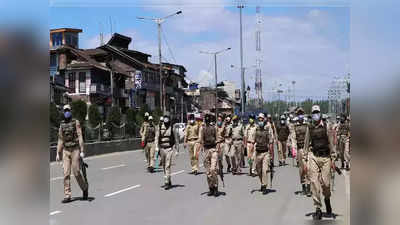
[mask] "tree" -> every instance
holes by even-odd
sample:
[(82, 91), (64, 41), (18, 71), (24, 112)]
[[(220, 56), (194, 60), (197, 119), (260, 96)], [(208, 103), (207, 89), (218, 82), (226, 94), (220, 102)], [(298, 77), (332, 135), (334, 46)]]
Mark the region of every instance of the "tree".
[(62, 115), (54, 103), (50, 103), (50, 125), (54, 127), (58, 128), (62, 119)]
[(89, 122), (92, 127), (96, 127), (101, 121), (102, 120), (101, 115), (96, 104), (91, 104), (89, 107)]
[(86, 118), (87, 112), (87, 103), (82, 100), (76, 100), (78, 101), (74, 101), (69, 105), (71, 105), (72, 113), (73, 117), (80, 121), (82, 126), (82, 124), (84, 124)]
[(135, 124), (136, 118), (136, 111), (131, 108), (129, 108), (126, 112), (126, 131), (129, 136), (134, 136), (135, 132), (136, 122)]
[(110, 123), (114, 123), (116, 125), (120, 125), (121, 123), (121, 113), (119, 107), (115, 106), (113, 106), (108, 114), (107, 119), (107, 125), (111, 130), (112, 124)]

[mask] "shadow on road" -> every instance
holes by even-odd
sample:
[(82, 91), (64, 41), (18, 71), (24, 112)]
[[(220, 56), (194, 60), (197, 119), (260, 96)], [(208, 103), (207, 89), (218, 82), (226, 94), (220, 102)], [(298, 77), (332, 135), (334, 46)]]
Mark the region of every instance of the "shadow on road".
[[(277, 191), (274, 189), (267, 189), (267, 193), (265, 194), (263, 192), (263, 195), (266, 195), (270, 193), (273, 193)], [(254, 189), (249, 192), (252, 194), (255, 192), (261, 192), (262, 193), (261, 189)]]
[(81, 197), (73, 197), (75, 198), (71, 198), (71, 202), (78, 201), (86, 201), (90, 202), (94, 200), (96, 199), (93, 197), (89, 197), (87, 198), (89, 199), (85, 200)]
[[(322, 220), (313, 220), (311, 224), (319, 224), (323, 225), (328, 224), (337, 224), (335, 220), (337, 218), (335, 217), (340, 217), (341, 215), (333, 213), (331, 214), (330, 215), (325, 212), (323, 212), (322, 215)], [(315, 212), (313, 212), (305, 214), (306, 217), (310, 217), (311, 216), (313, 218), (315, 214)], [(324, 220), (324, 218), (329, 218), (333, 220)]]

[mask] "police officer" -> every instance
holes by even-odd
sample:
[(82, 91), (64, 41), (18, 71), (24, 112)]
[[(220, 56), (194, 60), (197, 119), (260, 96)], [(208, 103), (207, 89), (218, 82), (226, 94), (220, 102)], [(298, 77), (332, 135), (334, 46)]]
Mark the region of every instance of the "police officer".
[(151, 173), (155, 172), (154, 171), (154, 163), (156, 148), (155, 143), (156, 129), (153, 122), (153, 117), (149, 115), (148, 120), (148, 125), (144, 127), (144, 140), (144, 149), (145, 153), (148, 157), (147, 166), (148, 171)]
[(256, 129), (257, 127), (255, 123), (255, 117), (252, 113), (249, 117), (249, 123), (246, 128), (245, 133), (245, 143), (247, 151), (247, 155), (249, 167), (249, 176), (255, 176), (256, 171), (255, 164), (255, 148), (254, 150), (255, 139)]
[(244, 144), (243, 140), (244, 132), (242, 124), (239, 124), (239, 117), (236, 115), (233, 116), (232, 131), (232, 138), (233, 142), (231, 146), (230, 154), (230, 158), (233, 165), (232, 172), (233, 176), (239, 173), (241, 173), (241, 161), (244, 149), (243, 143)]
[(305, 138), (305, 149), (310, 149), (308, 158), (309, 158), (308, 164), (311, 183), (312, 197), (316, 210), (313, 218), (317, 220), (322, 220), (322, 213), (321, 209), (322, 205), (321, 200), (321, 191), (323, 195), (327, 214), (331, 216), (332, 210), (330, 201), (331, 191), (330, 185), (331, 177), (331, 168), (333, 161), (331, 160), (336, 158), (336, 150), (329, 136), (326, 124), (321, 120), (320, 108), (317, 104), (312, 107), (312, 124), (307, 127)]
[(290, 131), (289, 128), (286, 123), (286, 119), (284, 115), (281, 115), (279, 124), (277, 127), (277, 134), (278, 144), (279, 162), (279, 166), (283, 166), (286, 165), (286, 149), (287, 151), (286, 142), (287, 142)]
[(232, 128), (231, 119), (229, 115), (228, 115), (225, 120), (224, 127), (224, 142), (225, 140), (224, 147), (224, 154), (227, 164), (227, 173), (230, 173), (231, 171), (232, 166), (231, 165), (231, 154), (232, 156), (231, 152), (230, 154), (232, 142)]
[(143, 148), (145, 155), (146, 161), (149, 162), (149, 157), (148, 153), (144, 150), (145, 144), (144, 136), (144, 132), (147, 126), (149, 126), (149, 122), (148, 121), (149, 117), (149, 113), (147, 112), (145, 112), (144, 117), (144, 121), (141, 126), (140, 130), (141, 140), (141, 147)]
[(75, 177), (78, 184), (83, 192), (83, 199), (86, 200), (88, 199), (88, 184), (81, 174), (80, 169), (79, 159), (84, 157), (84, 145), (80, 123), (78, 120), (72, 118), (71, 108), (68, 104), (63, 107), (64, 113), (64, 119), (60, 125), (58, 136), (57, 152), (56, 161), (60, 161), (60, 154), (62, 153), (63, 166), (64, 172), (64, 192), (65, 196), (61, 203), (66, 203), (71, 202), (71, 182), (70, 184), (71, 169), (72, 167), (72, 172)]
[(296, 111), (297, 116), (298, 120), (298, 124), (296, 125), (295, 126), (294, 131), (295, 131), (292, 137), (292, 145), (293, 151), (297, 151), (297, 159), (299, 168), (300, 182), (302, 186), (302, 191), (303, 195), (308, 195), (306, 196), (311, 197), (310, 188), (310, 182), (309, 178), (307, 174), (307, 169), (306, 164), (308, 159), (307, 158), (307, 149), (304, 148), (304, 143), (307, 126), (304, 122), (304, 111), (300, 106)]
[(200, 135), (200, 142), (206, 154), (205, 158), (203, 163), (206, 170), (207, 181), (209, 188), (208, 196), (213, 196), (218, 197), (218, 158), (221, 153), (217, 151), (221, 150), (221, 148), (217, 148), (217, 131), (218, 127), (211, 125), (211, 115), (206, 113), (205, 118), (205, 125), (202, 127)]
[(272, 151), (273, 139), (273, 132), (271, 127), (266, 126), (265, 121), (265, 117), (263, 113), (260, 113), (258, 117), (258, 126), (256, 130), (255, 140), (256, 162), (256, 168), (261, 184), (261, 189), (260, 189), (263, 194), (267, 194), (268, 193), (267, 189), (268, 179), (267, 173), (271, 172), (269, 167), (270, 161), (270, 151)]
[(218, 115), (217, 117), (216, 130), (216, 141), (217, 145), (216, 146), (217, 150), (219, 153), (219, 158), (222, 159), (224, 155), (225, 131), (225, 126), (223, 122), (223, 118), (222, 115)]
[(184, 142), (185, 147), (188, 149), (189, 153), (191, 167), (192, 169), (191, 174), (193, 174), (197, 175), (198, 173), (198, 159), (197, 157), (199, 149), (199, 136), (200, 126), (202, 126), (198, 123), (196, 123), (194, 114), (190, 114), (188, 120), (189, 118), (188, 123), (185, 131)]
[(266, 126), (271, 128), (272, 129), (273, 143), (272, 148), (270, 152), (271, 155), (270, 156), (272, 166), (274, 166), (274, 159), (275, 147), (275, 143), (277, 143), (276, 136), (277, 138), (276, 133), (277, 133), (276, 130), (275, 122), (273, 120), (271, 114), (267, 114), (267, 117)]
[(163, 122), (158, 133), (158, 138), (157, 138), (161, 156), (163, 164), (165, 183), (164, 181), (164, 189), (167, 190), (171, 188), (172, 187), (171, 180), (171, 171), (172, 159), (175, 142), (175, 135), (174, 135), (170, 119), (168, 115), (164, 115), (163, 118)]
[(349, 145), (350, 127), (345, 115), (340, 116), (340, 122), (338, 126), (337, 127), (337, 137), (338, 143), (337, 145), (338, 149), (339, 157), (341, 161), (341, 169), (347, 168), (345, 169), (348, 170), (349, 168)]

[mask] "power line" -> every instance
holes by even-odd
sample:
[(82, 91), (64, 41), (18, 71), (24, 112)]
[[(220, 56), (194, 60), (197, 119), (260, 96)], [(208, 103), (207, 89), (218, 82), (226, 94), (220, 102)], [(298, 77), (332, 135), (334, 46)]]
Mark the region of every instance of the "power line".
[(173, 59), (173, 60), (176, 65), (176, 60), (170, 47), (166, 38), (166, 36), (162, 28), (161, 27), (161, 32), (163, 36), (163, 38), (165, 42), (165, 44), (166, 44), (172, 59)]

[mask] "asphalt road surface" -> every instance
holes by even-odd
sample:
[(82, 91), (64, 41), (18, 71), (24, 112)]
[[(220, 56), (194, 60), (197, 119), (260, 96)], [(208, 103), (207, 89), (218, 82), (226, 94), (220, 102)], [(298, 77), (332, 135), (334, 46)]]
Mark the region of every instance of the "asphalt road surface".
[[(278, 225), (321, 224), (349, 224), (349, 206), (350, 200), (349, 173), (345, 171), (344, 176), (336, 175), (334, 191), (331, 198), (333, 210), (337, 218), (325, 218), (321, 221), (313, 222), (311, 213), (315, 211), (311, 198), (296, 194), (301, 188), (299, 181), (298, 168), (292, 166), (291, 158), (286, 160), (289, 165), (282, 167), (275, 167), (276, 172), (274, 177), (272, 189), (275, 191), (265, 195), (258, 191), (260, 187), (258, 177), (254, 178), (245, 175), (237, 175), (225, 174), (225, 189), (220, 182), (219, 188), (223, 195), (217, 197), (209, 197), (205, 194), (208, 190), (205, 174), (196, 175), (190, 175), (190, 163), (188, 153), (182, 150), (174, 160), (172, 182), (174, 188), (167, 190), (160, 188), (163, 184), (163, 174), (161, 169), (151, 175), (146, 171), (143, 151), (139, 150), (92, 157), (84, 159), (89, 165), (88, 172), (90, 201), (82, 201), (78, 198), (83, 195), (73, 176), (71, 180), (73, 197), (77, 200), (67, 204), (62, 204), (63, 194), (63, 188), (62, 167), (61, 163), (52, 163), (50, 167), (50, 205), (49, 220), (51, 225), (130, 225), (134, 224), (145, 225), (149, 224), (168, 225), (188, 224), (186, 225), (218, 225), (222, 224), (237, 225), (250, 225), (267, 224)], [(202, 167), (203, 159), (201, 155), (199, 163)], [(248, 168), (244, 168), (244, 172), (248, 173)], [(204, 166), (199, 170), (204, 173)]]

